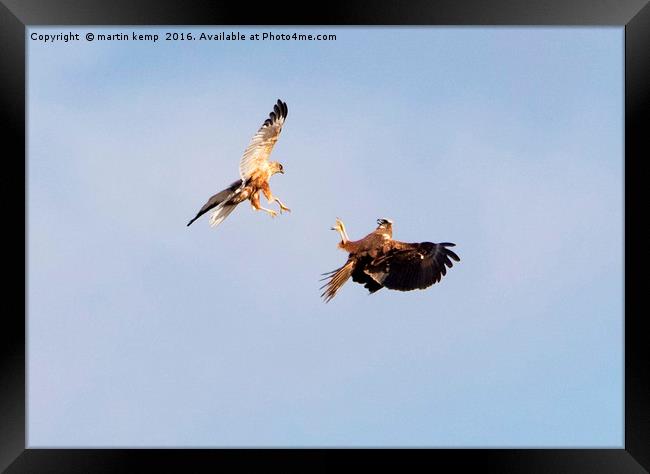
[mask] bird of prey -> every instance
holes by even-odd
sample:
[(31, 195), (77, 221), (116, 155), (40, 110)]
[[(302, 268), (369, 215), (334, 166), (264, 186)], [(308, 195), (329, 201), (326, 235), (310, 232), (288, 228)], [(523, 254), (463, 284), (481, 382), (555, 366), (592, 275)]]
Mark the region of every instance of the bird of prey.
[(341, 238), (338, 247), (349, 253), (348, 260), (342, 267), (324, 274), (327, 281), (320, 289), (326, 288), (321, 296), (328, 302), (333, 298), (344, 283), (351, 277), (353, 281), (364, 285), (372, 294), (384, 287), (392, 290), (407, 291), (427, 288), (440, 280), (453, 265), (451, 260), (460, 261), (458, 255), (448, 248), (456, 245), (452, 243), (434, 243), (430, 242), (408, 243), (392, 240), (392, 220), (381, 218), (377, 220), (378, 226), (372, 233), (357, 241), (350, 241), (343, 222), (337, 218), (334, 230), (339, 231)]
[(210, 210), (214, 210), (210, 218), (210, 225), (214, 227), (220, 224), (235, 208), (241, 202), (249, 199), (253, 209), (265, 211), (273, 217), (277, 215), (276, 211), (261, 207), (259, 193), (263, 193), (269, 203), (278, 202), (280, 213), (291, 210), (272, 194), (269, 183), (270, 177), (277, 173), (285, 174), (281, 163), (274, 161), (269, 161), (269, 157), (278, 139), (287, 116), (288, 110), (286, 103), (278, 100), (269, 116), (259, 129), (244, 152), (239, 165), (240, 179), (234, 182), (227, 188), (211, 196), (194, 218), (189, 221), (188, 226), (201, 216)]

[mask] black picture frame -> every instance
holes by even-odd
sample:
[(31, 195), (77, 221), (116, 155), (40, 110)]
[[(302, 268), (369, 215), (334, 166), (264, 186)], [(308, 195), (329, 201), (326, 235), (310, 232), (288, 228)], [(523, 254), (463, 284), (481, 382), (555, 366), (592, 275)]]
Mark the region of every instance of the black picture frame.
[[(14, 262), (21, 278), (6, 278), (2, 327), (3, 339), (0, 378), (0, 468), (9, 473), (89, 472), (127, 472), (159, 468), (193, 472), (205, 467), (212, 470), (226, 463), (237, 468), (266, 467), (276, 463), (284, 468), (327, 469), (338, 467), (404, 467), (417, 464), (454, 471), (464, 468), (492, 472), (638, 473), (650, 470), (650, 386), (647, 367), (650, 356), (638, 303), (644, 278), (633, 277), (641, 266), (639, 238), (646, 233), (633, 232), (641, 184), (640, 163), (649, 156), (642, 123), (650, 123), (650, 7), (647, 0), (483, 0), (415, 0), (405, 3), (386, 1), (336, 1), (307, 5), (268, 3), (160, 0), (0, 0), (0, 111), (5, 138), (3, 194), (4, 237), (24, 251)], [(18, 194), (26, 198), (25, 101), (26, 27), (41, 25), (448, 25), (515, 25), (620, 26), (625, 28), (625, 242), (625, 440), (623, 449), (298, 449), (115, 449), (26, 449), (25, 326), (28, 308), (26, 303), (27, 201), (22, 209), (16, 204)], [(5, 256), (20, 255), (12, 246), (5, 244)]]

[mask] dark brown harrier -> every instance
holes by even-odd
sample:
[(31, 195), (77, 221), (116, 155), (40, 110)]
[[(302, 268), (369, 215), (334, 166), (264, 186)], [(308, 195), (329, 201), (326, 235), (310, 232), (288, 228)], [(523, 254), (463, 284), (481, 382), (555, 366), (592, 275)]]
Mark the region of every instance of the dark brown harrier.
[(344, 283), (351, 277), (353, 281), (362, 284), (371, 294), (385, 287), (392, 290), (408, 291), (427, 288), (440, 280), (453, 265), (451, 260), (460, 261), (459, 257), (448, 248), (456, 245), (452, 243), (434, 243), (430, 242), (408, 243), (392, 240), (392, 221), (385, 219), (378, 219), (378, 227), (364, 238), (356, 241), (350, 241), (342, 221), (337, 218), (336, 225), (331, 229), (340, 232), (341, 240), (338, 247), (349, 253), (347, 262), (341, 267), (326, 274), (326, 282), (321, 289), (326, 288), (321, 296), (328, 302), (333, 298)]

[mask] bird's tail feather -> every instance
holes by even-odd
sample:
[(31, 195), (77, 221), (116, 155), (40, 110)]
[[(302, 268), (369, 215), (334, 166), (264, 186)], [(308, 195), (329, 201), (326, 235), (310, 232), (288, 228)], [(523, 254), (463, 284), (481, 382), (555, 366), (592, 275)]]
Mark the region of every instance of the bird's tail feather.
[(219, 205), (212, 214), (210, 218), (210, 226), (214, 227), (218, 226), (221, 222), (227, 218), (230, 213), (236, 208), (237, 204), (228, 204), (224, 205)]
[(336, 294), (341, 287), (350, 277), (355, 268), (356, 262), (354, 259), (349, 259), (346, 264), (332, 272), (328, 272), (329, 276), (321, 280), (329, 279), (320, 289), (326, 289), (321, 295), (325, 300), (325, 302), (329, 302)]
[[(190, 220), (187, 226), (189, 226), (201, 216), (211, 210), (221, 206), (225, 207), (224, 204), (228, 202), (242, 187), (242, 181), (241, 179), (231, 184), (228, 188), (227, 188), (210, 197), (210, 198), (199, 211), (194, 218)], [(233, 210), (231, 209), (225, 213), (224, 218)]]

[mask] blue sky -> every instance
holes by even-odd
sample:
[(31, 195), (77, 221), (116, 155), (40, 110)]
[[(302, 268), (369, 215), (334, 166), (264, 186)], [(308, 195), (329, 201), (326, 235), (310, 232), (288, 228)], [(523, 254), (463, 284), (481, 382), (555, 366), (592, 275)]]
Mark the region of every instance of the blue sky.
[[(85, 33), (267, 31), (271, 28), (159, 28), (79, 28), (81, 42), (45, 43), (28, 40), (28, 444), (32, 447), (97, 446), (255, 446), (622, 447), (623, 441), (623, 28), (273, 28), (273, 32), (336, 33), (336, 42), (86, 42)], [(349, 282), (329, 305), (319, 299), (320, 274), (340, 266), (346, 258), (330, 228), (338, 215), (354, 239), (374, 229), (377, 217), (393, 218), (396, 240), (454, 242), (462, 261), (429, 290), (404, 293), (383, 290), (369, 297), (360, 285)], [(218, 229), (210, 229), (206, 216), (187, 229), (186, 224), (210, 195), (237, 179), (240, 155), (278, 97), (288, 102), (289, 116), (272, 158), (283, 162), (286, 174), (272, 177), (271, 188), (294, 212), (273, 219), (242, 204)], [(56, 34), (71, 29), (37, 28), (30, 31)]]

